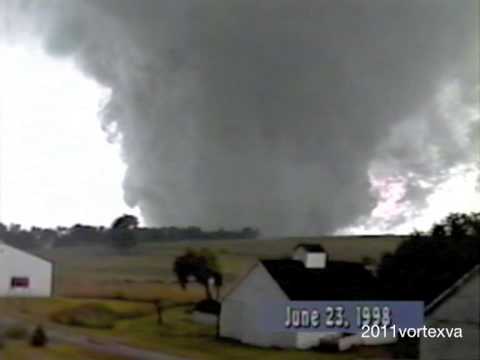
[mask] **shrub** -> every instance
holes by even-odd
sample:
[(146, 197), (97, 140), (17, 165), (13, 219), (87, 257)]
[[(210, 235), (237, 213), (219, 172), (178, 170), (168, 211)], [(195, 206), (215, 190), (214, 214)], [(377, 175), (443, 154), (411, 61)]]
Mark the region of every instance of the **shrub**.
[(220, 302), (217, 301), (212, 299), (206, 299), (197, 303), (194, 307), (194, 311), (197, 311), (212, 314), (219, 315), (221, 311), (221, 306)]
[(43, 330), (42, 326), (37, 326), (34, 331), (31, 337), (30, 342), (31, 346), (38, 347), (43, 347), (47, 344), (48, 340), (44, 330)]
[(4, 333), (4, 336), (9, 339), (23, 339), (27, 338), (28, 334), (28, 330), (24, 327), (19, 325), (15, 325), (6, 329)]

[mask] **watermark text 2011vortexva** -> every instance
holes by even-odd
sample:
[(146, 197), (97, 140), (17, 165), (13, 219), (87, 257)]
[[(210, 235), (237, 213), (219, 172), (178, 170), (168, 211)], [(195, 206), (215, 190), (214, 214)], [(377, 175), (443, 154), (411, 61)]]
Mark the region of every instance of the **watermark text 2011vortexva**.
[(362, 338), (366, 338), (391, 337), (389, 336), (397, 337), (418, 338), (422, 337), (427, 338), (462, 338), (463, 336), (462, 328), (429, 328), (425, 326), (418, 328), (400, 328), (395, 325), (390, 326), (382, 325), (384, 326), (376, 325), (363, 325), (361, 329), (362, 333), (361, 334)]

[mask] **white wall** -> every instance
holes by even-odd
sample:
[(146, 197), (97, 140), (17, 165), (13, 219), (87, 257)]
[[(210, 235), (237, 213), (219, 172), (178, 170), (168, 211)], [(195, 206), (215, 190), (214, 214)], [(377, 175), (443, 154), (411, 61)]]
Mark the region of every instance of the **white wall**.
[(306, 259), (305, 263), (304, 263), (307, 268), (324, 268), (328, 265), (326, 263), (327, 259), (327, 255), (324, 253), (308, 253)]
[(300, 261), (304, 263), (305, 267), (310, 268), (324, 268), (328, 265), (326, 264), (327, 260), (327, 254), (323, 252), (307, 252), (304, 248), (300, 247), (295, 250), (292, 259)]
[(258, 321), (263, 318), (259, 312), (266, 304), (278, 301), (288, 301), (287, 297), (260, 262), (251, 271), (238, 285), (231, 293), (227, 295), (222, 303), (220, 322), (220, 336), (235, 339), (247, 344), (264, 347), (273, 347), (307, 349), (318, 345), (322, 339), (338, 338), (340, 334), (325, 332), (281, 332), (271, 333), (262, 331), (263, 326)]
[[(47, 297), (52, 295), (53, 267), (51, 263), (47, 261), (12, 247), (0, 242), (0, 297), (20, 296), (21, 297)], [(29, 284), (28, 288), (11, 288), (11, 277), (25, 277), (29, 279)]]
[(222, 303), (220, 322), (220, 336), (235, 339), (247, 344), (265, 347), (270, 347), (275, 346), (288, 348), (295, 347), (296, 337), (296, 333), (272, 333), (263, 331), (261, 322), (262, 316), (257, 312), (264, 307), (264, 305), (274, 301), (284, 301), (288, 300), (283, 292), (272, 278), (264, 267), (259, 263), (254, 268), (240, 284), (229, 294), (226, 297)]

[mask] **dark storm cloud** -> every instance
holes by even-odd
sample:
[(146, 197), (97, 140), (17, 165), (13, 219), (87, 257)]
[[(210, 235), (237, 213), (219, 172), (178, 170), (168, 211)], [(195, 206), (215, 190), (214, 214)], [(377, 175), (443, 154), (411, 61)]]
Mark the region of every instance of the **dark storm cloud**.
[[(449, 84), (455, 81), (463, 92), (478, 86), (478, 3), (474, 0), (380, 0), (358, 1), (284, 0), (134, 1), (87, 1), (49, 2), (51, 9), (29, 10), (31, 22), (44, 25), (38, 35), (52, 55), (72, 57), (85, 73), (112, 90), (111, 98), (103, 113), (103, 126), (117, 133), (128, 169), (124, 183), (125, 197), (129, 205), (139, 205), (148, 224), (197, 224), (209, 227), (255, 225), (269, 233), (303, 233), (328, 232), (354, 222), (359, 216), (369, 214), (375, 203), (369, 191), (368, 171), (373, 168), (378, 173), (412, 174), (436, 182), (448, 168), (473, 159), (472, 144), (458, 139), (445, 114), (438, 114), (438, 93)], [(421, 204), (430, 191), (411, 184), (410, 201)], [(465, 128), (468, 121), (458, 117), (457, 121)]]

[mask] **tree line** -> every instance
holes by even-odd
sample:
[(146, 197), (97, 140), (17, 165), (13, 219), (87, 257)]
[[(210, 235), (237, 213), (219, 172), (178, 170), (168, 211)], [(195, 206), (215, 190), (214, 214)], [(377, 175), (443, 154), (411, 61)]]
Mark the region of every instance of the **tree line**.
[(480, 262), (480, 213), (463, 214), (459, 213), (453, 213), (440, 222), (435, 224), (427, 233), (415, 232), (392, 253), (385, 254), (380, 262), (378, 270), (378, 276), (384, 287), (385, 292), (391, 299), (422, 300), (428, 303), (432, 300)]
[[(459, 213), (453, 213), (440, 222), (436, 224), (427, 232), (414, 232), (392, 253), (385, 253), (380, 262), (377, 273), (381, 289), (381, 298), (395, 300), (420, 300), (428, 304), (452, 284), (475, 266), (480, 263), (480, 213), (463, 214)], [(219, 292), (223, 282), (222, 270), (219, 264), (216, 254), (207, 248), (198, 250), (188, 249), (174, 260), (173, 271), (181, 287), (185, 289), (190, 281), (196, 282), (204, 287), (207, 300), (219, 299)]]
[(77, 224), (71, 227), (42, 228), (38, 227), (33, 227), (26, 229), (17, 224), (6, 225), (0, 222), (0, 239), (17, 247), (27, 249), (85, 245), (106, 245), (124, 249), (130, 248), (140, 243), (151, 243), (172, 240), (204, 240), (227, 239), (256, 239), (260, 234), (259, 229), (252, 227), (246, 227), (236, 230), (227, 230), (222, 228), (214, 230), (205, 230), (197, 226), (179, 227), (175, 226), (161, 227), (139, 227), (137, 218), (132, 215), (122, 215), (114, 220), (110, 227)]

